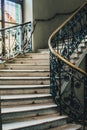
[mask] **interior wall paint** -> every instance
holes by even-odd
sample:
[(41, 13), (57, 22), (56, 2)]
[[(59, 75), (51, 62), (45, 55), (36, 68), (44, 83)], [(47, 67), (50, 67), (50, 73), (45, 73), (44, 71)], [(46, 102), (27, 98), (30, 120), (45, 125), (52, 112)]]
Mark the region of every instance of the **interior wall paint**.
[(24, 0), (24, 10), (23, 8), (24, 12), (24, 22), (34, 21), (33, 20), (33, 14), (32, 10), (33, 6), (32, 4), (32, 0)]
[[(33, 0), (33, 22), (36, 19), (47, 19), (53, 16), (57, 13), (70, 12), (78, 8), (85, 0), (60, 0), (62, 1), (54, 0)], [(33, 50), (35, 51), (39, 48), (47, 48), (48, 46), (48, 39), (51, 33), (60, 25), (61, 25), (62, 22), (65, 22), (63, 21), (69, 17), (68, 15), (66, 16), (59, 16), (52, 20), (47, 22), (38, 22), (33, 35)]]

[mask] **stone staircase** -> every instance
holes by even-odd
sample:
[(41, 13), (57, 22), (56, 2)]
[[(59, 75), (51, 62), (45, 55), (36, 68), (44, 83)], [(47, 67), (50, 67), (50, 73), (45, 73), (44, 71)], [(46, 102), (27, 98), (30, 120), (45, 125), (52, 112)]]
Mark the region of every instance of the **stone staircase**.
[(79, 125), (73, 124), (69, 124), (68, 122), (69, 118), (66, 115), (60, 116), (58, 111), (58, 107), (54, 102), (50, 93), (50, 85), (49, 58), (49, 52), (47, 51), (40, 51), (37, 53), (31, 53), (24, 55), (20, 55), (16, 58), (5, 63), (3, 69), (0, 69), (0, 92), (1, 98), (0, 96), (1, 102), (1, 116), (2, 126), (2, 130), (61, 130), (59, 129), (66, 130), (80, 130), (83, 128)]

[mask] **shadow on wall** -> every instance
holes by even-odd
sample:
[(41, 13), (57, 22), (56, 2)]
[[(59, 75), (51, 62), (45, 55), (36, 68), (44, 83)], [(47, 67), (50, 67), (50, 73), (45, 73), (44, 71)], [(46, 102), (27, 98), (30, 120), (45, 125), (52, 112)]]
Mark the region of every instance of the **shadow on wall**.
[[(37, 49), (44, 48), (48, 48), (48, 39), (51, 33), (67, 19), (70, 15), (70, 14), (68, 15), (69, 12), (72, 12), (82, 5), (85, 1), (86, 0), (73, 0), (73, 2), (69, 0), (60, 0), (62, 1), (54, 0), (32, 0), (32, 21), (34, 25), (36, 23), (34, 23), (36, 19), (40, 19), (43, 20), (43, 21), (39, 21), (35, 28), (35, 30), (33, 34), (33, 40), (32, 38), (33, 46), (33, 51), (36, 51)], [(26, 16), (27, 18), (27, 14), (29, 18), (29, 14), (27, 13), (29, 6), (26, 11)], [(53, 16), (54, 18), (48, 21), (49, 18), (52, 18)], [(58, 16), (54, 17), (56, 14), (61, 14), (61, 15), (56, 15)], [(47, 18), (47, 21), (45, 21), (44, 22), (44, 18), (46, 20)], [(25, 0), (25, 4), (26, 2), (27, 1), (29, 0)], [(64, 13), (67, 13), (67, 15), (65, 14)], [(28, 4), (25, 5), (28, 6)], [(63, 16), (62, 13), (64, 14)]]

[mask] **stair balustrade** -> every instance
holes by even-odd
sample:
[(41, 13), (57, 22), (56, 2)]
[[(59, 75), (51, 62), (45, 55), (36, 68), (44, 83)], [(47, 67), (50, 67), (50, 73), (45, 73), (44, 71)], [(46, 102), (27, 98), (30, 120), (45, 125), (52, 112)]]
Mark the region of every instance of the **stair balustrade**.
[(19, 55), (17, 54), (28, 52), (32, 50), (32, 46), (31, 33), (32, 28), (31, 26), (31, 22), (27, 22), (27, 23), (17, 25), (17, 26), (10, 27), (8, 28), (4, 28), (0, 30), (0, 62), (3, 63), (1, 62), (11, 58), (15, 57), (15, 55)]
[(86, 44), (87, 28), (87, 2), (86, 2), (61, 25), (57, 30), (53, 32), (49, 39), (50, 57), (50, 91), (53, 96), (55, 101), (59, 107), (60, 109), (60, 114), (65, 113), (71, 118), (71, 120), (75, 121), (81, 124), (83, 124), (83, 129), (85, 130), (85, 128), (87, 117), (87, 74), (85, 70), (83, 70), (70, 62), (72, 54), (73, 54), (75, 50), (79, 53), (78, 48), (79, 50), (79, 46), (83, 41), (85, 45)]

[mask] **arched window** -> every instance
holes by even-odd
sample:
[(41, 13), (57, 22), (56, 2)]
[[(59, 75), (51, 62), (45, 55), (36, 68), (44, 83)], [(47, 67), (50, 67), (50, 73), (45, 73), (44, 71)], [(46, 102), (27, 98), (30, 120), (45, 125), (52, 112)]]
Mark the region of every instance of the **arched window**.
[(22, 23), (22, 0), (0, 0), (0, 28), (4, 28), (16, 25)]

